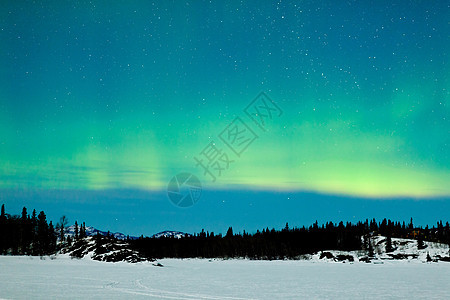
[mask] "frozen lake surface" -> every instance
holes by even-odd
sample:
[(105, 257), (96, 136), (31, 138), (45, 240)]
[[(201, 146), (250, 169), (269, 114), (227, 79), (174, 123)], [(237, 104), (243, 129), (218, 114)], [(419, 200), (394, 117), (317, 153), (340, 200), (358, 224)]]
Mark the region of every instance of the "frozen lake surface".
[(158, 261), (165, 267), (158, 267), (149, 262), (136, 264), (124, 263), (107, 263), (84, 259), (78, 260), (60, 254), (56, 259), (33, 257), (14, 257), (0, 256), (0, 299), (80, 299), (84, 298), (109, 299), (288, 299), (365, 299), (402, 299), (406, 298), (421, 299), (450, 299), (450, 263), (424, 263), (420, 261), (388, 261), (381, 264), (320, 262), (316, 261), (252, 261), (248, 260), (166, 259)]

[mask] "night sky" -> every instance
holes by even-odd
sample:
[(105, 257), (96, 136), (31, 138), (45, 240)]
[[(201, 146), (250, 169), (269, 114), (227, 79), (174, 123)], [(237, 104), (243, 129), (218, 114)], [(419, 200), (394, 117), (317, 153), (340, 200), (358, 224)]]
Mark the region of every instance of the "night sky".
[[(222, 233), (229, 226), (250, 231), (265, 227), (282, 227), (287, 220), (294, 226), (320, 222), (382, 217), (407, 220), (411, 217), (423, 223), (447, 220), (450, 209), (450, 104), (449, 28), (450, 7), (447, 1), (259, 1), (257, 5), (251, 1), (125, 1), (1, 1), (0, 6), (0, 200), (10, 213), (19, 213), (23, 205), (47, 212), (50, 219), (56, 222), (63, 213), (73, 222), (78, 220), (101, 229), (147, 235), (163, 230), (199, 231), (203, 229)], [(202, 196), (191, 208), (178, 208), (167, 197), (167, 184), (179, 172), (189, 172), (198, 177), (203, 187)], [(219, 151), (223, 170), (209, 169), (214, 179), (198, 162), (211, 147)], [(248, 134), (233, 145), (242, 147), (235, 153), (225, 141), (235, 125)], [(262, 98), (268, 106), (259, 108), (258, 115), (249, 113)]]

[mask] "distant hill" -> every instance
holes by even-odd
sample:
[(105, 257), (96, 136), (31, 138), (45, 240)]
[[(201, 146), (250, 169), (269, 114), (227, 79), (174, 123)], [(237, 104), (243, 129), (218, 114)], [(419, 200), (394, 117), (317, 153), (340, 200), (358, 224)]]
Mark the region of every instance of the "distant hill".
[[(187, 236), (191, 236), (191, 234), (186, 233), (178, 231), (163, 231), (150, 236), (153, 238), (163, 238), (161, 237), (171, 238), (171, 237), (179, 239), (179, 238)], [(86, 234), (89, 238), (89, 236), (94, 236), (98, 234), (105, 236), (106, 236), (108, 232), (97, 229), (91, 226), (86, 226)], [(65, 236), (68, 237), (68, 236), (73, 237), (75, 236), (75, 227), (73, 224), (72, 226), (66, 227), (65, 230)], [(110, 232), (109, 234), (114, 237), (120, 240), (126, 240), (128, 236), (124, 234), (119, 232), (112, 233)], [(129, 236), (129, 239), (137, 239), (140, 237), (133, 236)]]
[[(108, 232), (99, 230), (91, 226), (87, 226), (86, 229), (86, 234), (89, 238), (89, 236), (94, 236), (98, 234), (105, 236), (109, 233)], [(66, 227), (65, 230), (65, 236), (68, 237), (68, 236), (73, 237), (75, 236), (75, 227), (73, 224), (72, 226)], [(119, 232), (112, 233), (110, 232), (109, 234), (114, 237), (120, 240), (126, 240), (128, 236), (124, 234)], [(129, 236), (130, 239), (137, 239), (138, 237), (133, 236)]]
[(177, 231), (164, 231), (159, 233), (158, 233), (151, 236), (153, 238), (159, 238), (166, 237), (170, 238), (171, 237), (179, 239), (180, 238), (187, 236), (191, 236), (191, 234), (181, 232)]

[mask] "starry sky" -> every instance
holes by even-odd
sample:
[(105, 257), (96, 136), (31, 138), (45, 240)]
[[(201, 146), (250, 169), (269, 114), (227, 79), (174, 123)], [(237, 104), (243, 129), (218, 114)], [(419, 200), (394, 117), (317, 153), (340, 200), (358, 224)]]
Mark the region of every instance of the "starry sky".
[[(252, 231), (262, 226), (282, 226), (288, 219), (293, 224), (303, 225), (315, 220), (359, 219), (372, 216), (415, 217), (423, 222), (434, 222), (450, 210), (450, 108), (449, 25), (450, 7), (446, 1), (261, 1), (256, 5), (250, 1), (1, 1), (0, 6), (0, 202), (18, 213), (23, 205), (46, 210), (55, 221), (64, 213), (72, 220), (82, 219), (97, 227), (139, 234), (168, 229), (192, 231), (210, 228), (219, 233), (231, 225)], [(174, 206), (167, 198), (167, 184), (178, 172), (189, 172), (198, 177), (203, 187), (202, 197), (194, 207), (183, 209)], [(250, 136), (242, 138), (243, 151), (233, 152), (225, 141), (237, 119)], [(219, 151), (223, 170), (211, 168), (214, 178), (194, 159), (204, 158), (209, 146)], [(261, 94), (274, 111), (258, 111), (259, 115), (246, 114)], [(263, 127), (257, 124), (268, 114)]]

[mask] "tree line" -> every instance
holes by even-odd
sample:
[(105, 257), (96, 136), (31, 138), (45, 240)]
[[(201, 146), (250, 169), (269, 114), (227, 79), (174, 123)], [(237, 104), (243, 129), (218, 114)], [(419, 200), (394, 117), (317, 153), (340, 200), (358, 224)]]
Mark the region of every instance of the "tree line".
[[(408, 224), (384, 219), (380, 222), (367, 219), (363, 222), (351, 223), (337, 223), (330, 222), (320, 225), (316, 222), (308, 227), (303, 226), (291, 228), (287, 224), (280, 230), (266, 228), (253, 233), (235, 233), (230, 226), (225, 235), (202, 231), (193, 235), (186, 235), (180, 238), (168, 237), (153, 238), (141, 236), (137, 239), (127, 239), (130, 249), (138, 251), (144, 257), (154, 259), (167, 257), (178, 258), (226, 258), (245, 257), (253, 259), (293, 259), (305, 254), (313, 253), (324, 250), (366, 250), (370, 256), (373, 251), (371, 237), (375, 235), (381, 235), (386, 237), (386, 253), (395, 250), (391, 238), (409, 238), (416, 239), (419, 250), (425, 248), (424, 241), (429, 241), (450, 244), (450, 227), (447, 221), (444, 226), (442, 221), (431, 227), (427, 226), (423, 227), (414, 226), (412, 218)], [(67, 236), (66, 228), (69, 220), (63, 215), (55, 227), (52, 222), (48, 222), (43, 210), (38, 215), (35, 209), (29, 216), (26, 206), (22, 210), (21, 215), (10, 215), (5, 212), (5, 206), (2, 204), (0, 218), (0, 254), (25, 255), (46, 255), (53, 254), (64, 248), (68, 248), (77, 241), (82, 240), (86, 237), (86, 226), (84, 222), (80, 225), (75, 221), (73, 236)], [(104, 237), (110, 240), (116, 239), (108, 234)], [(97, 237), (95, 241), (102, 240)]]
[(6, 213), (4, 203), (1, 207), (0, 220), (0, 254), (27, 255), (46, 255), (55, 253), (57, 244), (57, 241), (54, 227), (52, 222), (48, 223), (44, 212), (42, 211), (38, 214), (34, 209), (30, 217), (25, 206), (23, 209), (21, 215), (11, 215)]
[(84, 222), (79, 226), (75, 221), (75, 233), (73, 237), (69, 236), (66, 239), (65, 228), (67, 227), (68, 221), (65, 216), (61, 217), (60, 221), (55, 227), (52, 221), (48, 222), (45, 212), (41, 211), (38, 215), (35, 208), (30, 216), (25, 206), (20, 215), (12, 215), (6, 213), (4, 204), (2, 203), (0, 217), (0, 254), (21, 255), (34, 255), (38, 256), (55, 254), (59, 250), (64, 247), (69, 246), (73, 243), (73, 239), (77, 240), (86, 237), (86, 228)]
[(373, 256), (373, 246), (370, 238), (375, 235), (387, 236), (386, 253), (395, 250), (391, 238), (412, 238), (417, 240), (419, 250), (425, 248), (423, 240), (450, 244), (450, 227), (448, 222), (444, 225), (441, 221), (431, 228), (414, 227), (412, 220), (407, 224), (384, 219), (380, 223), (374, 219), (354, 224), (341, 222), (337, 224), (330, 222), (319, 226), (317, 221), (309, 227), (292, 228), (286, 223), (285, 229), (277, 230), (267, 228), (252, 234), (246, 232), (235, 234), (230, 226), (225, 236), (203, 231), (192, 236), (188, 235), (178, 239), (173, 237), (147, 238), (142, 237), (138, 239), (129, 241), (133, 248), (149, 258), (157, 259), (162, 258), (238, 258), (243, 257), (253, 259), (293, 259), (305, 254), (309, 254), (325, 250), (366, 250), (369, 256)]

